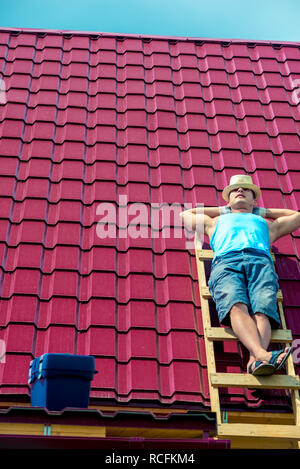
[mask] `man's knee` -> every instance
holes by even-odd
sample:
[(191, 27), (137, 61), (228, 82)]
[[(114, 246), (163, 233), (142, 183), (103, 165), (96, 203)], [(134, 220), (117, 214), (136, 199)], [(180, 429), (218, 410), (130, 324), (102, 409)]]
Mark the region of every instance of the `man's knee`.
[(245, 314), (245, 313), (249, 314), (248, 310), (248, 306), (245, 303), (239, 302), (233, 305), (230, 310), (230, 316), (243, 313)]
[(259, 312), (255, 312), (253, 316), (256, 321), (265, 322), (269, 322), (269, 319), (267, 315), (263, 313)]

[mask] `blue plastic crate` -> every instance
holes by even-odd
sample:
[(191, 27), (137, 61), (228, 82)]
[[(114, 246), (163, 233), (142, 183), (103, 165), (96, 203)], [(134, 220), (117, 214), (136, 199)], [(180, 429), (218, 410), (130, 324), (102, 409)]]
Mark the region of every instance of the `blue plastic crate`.
[(31, 386), (31, 406), (44, 407), (50, 410), (61, 410), (66, 407), (87, 408), (89, 403), (90, 386), (95, 373), (95, 361), (93, 356), (53, 353), (47, 353), (31, 361), (29, 369), (29, 379), (28, 381)]

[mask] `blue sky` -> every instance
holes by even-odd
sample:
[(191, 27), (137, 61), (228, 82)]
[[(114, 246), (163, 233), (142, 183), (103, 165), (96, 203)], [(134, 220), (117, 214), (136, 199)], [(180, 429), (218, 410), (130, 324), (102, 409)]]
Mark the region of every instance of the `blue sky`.
[(294, 0), (179, 0), (0, 0), (0, 27), (7, 27), (71, 30), (133, 34), (234, 39), (248, 39), (280, 41), (300, 41), (300, 29), (299, 25), (300, 11), (300, 0)]

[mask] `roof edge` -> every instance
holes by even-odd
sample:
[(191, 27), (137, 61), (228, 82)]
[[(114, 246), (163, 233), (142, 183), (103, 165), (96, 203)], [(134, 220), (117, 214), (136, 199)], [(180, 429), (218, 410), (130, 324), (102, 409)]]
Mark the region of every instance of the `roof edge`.
[(28, 33), (43, 33), (56, 35), (73, 34), (71, 35), (84, 36), (112, 37), (127, 38), (167, 40), (174, 40), (188, 42), (207, 42), (218, 43), (247, 44), (251, 43), (256, 44), (293, 46), (294, 47), (300, 47), (300, 42), (286, 41), (265, 40), (243, 39), (221, 38), (196, 37), (182, 36), (177, 36), (142, 34), (116, 33), (110, 32), (89, 31), (71, 30), (65, 30), (30, 28), (4, 27), (0, 27), (0, 32)]

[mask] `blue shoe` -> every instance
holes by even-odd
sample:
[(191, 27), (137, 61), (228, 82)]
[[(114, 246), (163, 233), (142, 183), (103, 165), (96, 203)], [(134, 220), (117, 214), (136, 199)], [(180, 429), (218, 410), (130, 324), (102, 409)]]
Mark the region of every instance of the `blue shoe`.
[[(293, 347), (289, 347), (287, 352), (285, 352), (285, 349), (282, 349), (278, 351), (273, 351), (272, 354), (271, 358), (268, 362), (274, 366), (275, 366), (275, 371), (279, 370), (283, 367), (287, 360), (293, 349)], [(286, 353), (285, 357), (282, 360), (279, 364), (276, 363), (279, 355), (283, 354), (281, 353)]]
[(261, 361), (258, 361), (254, 362), (249, 366), (248, 371), (249, 373), (255, 376), (267, 376), (272, 374), (275, 372), (276, 368), (273, 364), (267, 363), (265, 363)]

